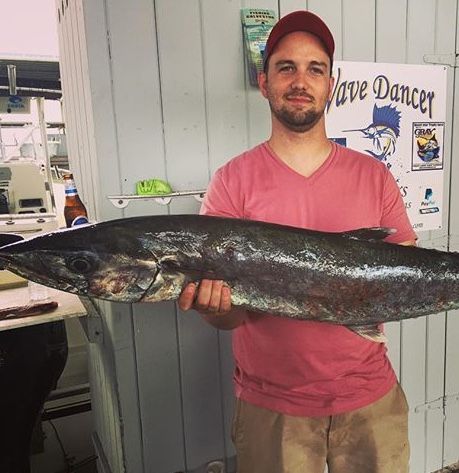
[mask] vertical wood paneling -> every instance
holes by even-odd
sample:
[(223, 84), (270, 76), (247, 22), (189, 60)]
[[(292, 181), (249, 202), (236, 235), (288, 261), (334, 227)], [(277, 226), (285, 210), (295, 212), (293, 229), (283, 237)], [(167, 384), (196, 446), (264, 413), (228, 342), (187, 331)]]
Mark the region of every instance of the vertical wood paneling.
[[(432, 247), (443, 250), (447, 250), (449, 237), (449, 214), (451, 166), (452, 158), (453, 114), (453, 105), (455, 69), (451, 67), (445, 66), (447, 73), (447, 99), (446, 122), (444, 144), (445, 161), (444, 178), (443, 212), (442, 229), (430, 232), (431, 243)], [(444, 0), (436, 3), (436, 22), (434, 48), (435, 54), (454, 54), (455, 49), (457, 0)]]
[(279, 1), (280, 11), (280, 17), (282, 17), (289, 13), (290, 13), (297, 10), (303, 10), (308, 9), (308, 1), (306, 0), (281, 0)]
[(174, 471), (184, 471), (186, 467), (183, 425), (182, 394), (181, 389), (179, 351), (177, 341), (177, 330), (175, 318), (175, 314), (170, 312), (170, 303), (160, 303), (153, 306), (139, 304), (135, 309), (134, 324), (135, 328), (139, 399), (140, 405), (144, 451), (144, 472), (167, 473)]
[(402, 322), (401, 331), (401, 352), (400, 379), (405, 392), (410, 409), (409, 423), (409, 427), (411, 450), (411, 467), (414, 473), (420, 473), (424, 472), (426, 451), (426, 414), (423, 410), (415, 414), (415, 409), (421, 407), (427, 402), (426, 393), (427, 386), (426, 385), (426, 356), (427, 352), (426, 317), (418, 319), (413, 319)]
[[(61, 84), (63, 95), (62, 101), (63, 119), (65, 120), (67, 128), (71, 130), (74, 128), (74, 116), (71, 112), (70, 100), (72, 96), (72, 92), (70, 68), (69, 47), (71, 43), (71, 39), (68, 16), (69, 14), (67, 9), (63, 6), (59, 0), (56, 0), (56, 6), (59, 12), (58, 36), (59, 44), (60, 64), (59, 64), (61, 79)], [(66, 135), (68, 151), (75, 147), (72, 142), (75, 138), (73, 133), (71, 133)]]
[(89, 369), (91, 389), (92, 410), (95, 428), (101, 443), (106, 458), (113, 472), (123, 472), (124, 457), (119, 428), (120, 428), (119, 415), (117, 407), (116, 395), (113, 384), (116, 378), (113, 368), (113, 363), (110, 359), (110, 353), (97, 344), (90, 342), (89, 349)]
[[(224, 436), (225, 458), (230, 459), (235, 456), (235, 452), (231, 437), (231, 428), (234, 411), (235, 399), (233, 382), (234, 362), (232, 352), (232, 334), (228, 331), (219, 331), (219, 344), (220, 366), (220, 382), (222, 394), (222, 410), (224, 426)], [(227, 463), (227, 468), (230, 466)]]
[(80, 71), (78, 77), (79, 86), (77, 99), (81, 105), (81, 109), (79, 119), (82, 125), (82, 142), (78, 144), (80, 168), (80, 174), (83, 186), (81, 187), (83, 197), (86, 201), (88, 210), (93, 219), (97, 219), (97, 204), (101, 197), (100, 193), (99, 178), (99, 174), (95, 151), (95, 143), (94, 134), (90, 131), (94, 129), (93, 110), (93, 105), (90, 94), (89, 73), (89, 68), (86, 50), (84, 46), (87, 42), (85, 31), (85, 18), (82, 0), (77, 0), (76, 3), (75, 21), (73, 27), (78, 39), (78, 50), (77, 52)]
[(406, 58), (406, 43), (407, 31), (406, 27), (407, 7), (407, 0), (376, 0), (376, 36), (375, 40), (376, 50), (376, 62), (387, 63), (404, 63)]
[(217, 330), (205, 323), (197, 313), (182, 313), (179, 317), (179, 328), (184, 419), (184, 428), (187, 464), (188, 469), (192, 471), (207, 464), (211, 459), (224, 459), (225, 451), (223, 417), (222, 412), (218, 334)]
[(375, 0), (343, 0), (343, 9), (342, 13), (343, 29), (342, 43), (344, 60), (363, 61), (373, 61), (375, 57), (375, 45), (376, 11)]
[(125, 304), (119, 304), (105, 302), (103, 310), (105, 323), (107, 328), (104, 335), (104, 344), (108, 352), (112, 354), (114, 370), (110, 379), (113, 386), (111, 390), (114, 415), (118, 423), (117, 428), (114, 430), (119, 437), (118, 442), (123, 446), (124, 462), (128, 471), (142, 471), (143, 463), (143, 451), (145, 447), (142, 442), (141, 419), (141, 406), (139, 402), (138, 371), (134, 349), (135, 337), (133, 326), (132, 315), (133, 308)]
[(327, 24), (333, 34), (335, 41), (335, 54), (334, 59), (339, 60), (343, 59), (343, 4), (341, 0), (329, 0), (325, 2), (322, 0), (308, 0), (308, 9), (320, 16)]
[[(448, 361), (446, 355), (447, 331), (446, 314), (435, 315), (427, 318), (427, 364), (426, 397), (429, 401), (440, 398), (446, 394), (445, 387), (445, 365)], [(452, 152), (452, 129), (454, 82), (455, 69), (444, 67), (447, 71), (447, 93), (446, 128), (444, 140), (444, 159), (445, 163), (444, 178), (443, 212), (442, 229), (430, 232), (430, 247), (446, 250), (449, 231), (449, 216), (450, 212), (449, 201)], [(437, 1), (435, 7), (435, 31), (434, 52), (438, 54), (453, 53), (455, 49), (457, 0), (453, 0)], [(437, 409), (428, 413), (426, 421), (426, 463), (425, 468), (427, 472), (438, 470), (444, 465), (444, 456), (445, 440), (444, 436), (445, 422), (445, 412), (441, 409)], [(458, 453), (454, 462), (459, 458)], [(459, 441), (457, 435), (455, 441)]]
[(93, 141), (92, 136), (89, 132), (92, 128), (91, 112), (92, 106), (89, 97), (88, 71), (85, 48), (81, 46), (85, 44), (84, 27), (84, 20), (82, 0), (76, 0), (70, 4), (74, 6), (74, 12), (71, 13), (72, 19), (72, 26), (77, 42), (74, 41), (74, 52), (76, 71), (76, 88), (77, 96), (75, 97), (79, 122), (80, 123), (78, 141), (78, 160), (79, 164), (78, 168), (77, 179), (79, 174), (81, 192), (90, 212), (94, 212), (95, 204), (94, 197), (98, 195), (97, 184), (97, 169), (94, 163), (93, 149), (91, 145)]
[[(426, 322), (427, 335), (426, 340), (426, 379), (425, 383), (426, 387), (425, 392), (426, 402), (430, 402), (443, 398), (444, 392), (445, 320), (446, 315), (442, 313), (437, 315), (429, 316)], [(442, 465), (443, 447), (442, 443), (444, 414), (441, 407), (436, 409), (427, 411), (426, 416), (425, 434), (426, 438), (425, 463), (425, 471), (429, 473), (441, 469)]]
[[(100, 0), (91, 2), (85, 1), (83, 5), (84, 24), (79, 28), (84, 34), (84, 43), (80, 41), (80, 46), (86, 44), (84, 59), (87, 63), (88, 75), (85, 79), (84, 95), (88, 103), (87, 107), (90, 111), (87, 122), (91, 154), (91, 167), (88, 171), (92, 176), (85, 175), (84, 179), (88, 181), (92, 178), (95, 183), (95, 216), (97, 220), (113, 219), (121, 216), (123, 212), (115, 208), (106, 197), (108, 195), (121, 193), (120, 157), (118, 151), (113, 96), (107, 25), (104, 2)], [(81, 117), (75, 116), (75, 120)]]
[[(419, 319), (402, 323), (402, 345), (401, 378), (411, 410), (410, 416), (411, 467), (414, 472), (426, 472), (427, 456), (430, 462), (434, 463), (434, 446), (428, 444), (427, 429), (436, 433), (439, 439), (441, 424), (438, 424), (439, 417), (424, 411), (416, 413), (412, 409), (434, 400), (436, 398), (429, 398), (430, 394), (441, 393), (437, 398), (442, 396), (440, 387), (430, 384), (429, 377), (435, 383), (435, 371), (443, 372), (443, 362), (441, 357), (436, 356), (435, 347), (435, 330), (429, 335), (427, 318), (423, 317)], [(436, 19), (436, 2), (432, 0), (413, 1), (409, 0), (407, 14), (407, 33), (406, 62), (423, 64), (423, 55), (434, 52), (435, 21), (430, 21), (428, 25), (423, 26), (419, 22), (424, 18)], [(432, 321), (432, 329), (440, 322), (440, 326), (436, 328), (441, 332), (441, 315), (438, 322)], [(434, 358), (429, 358), (430, 354)]]
[[(247, 107), (244, 76), (245, 72), (240, 15), (241, 4), (237, 1), (231, 2), (216, 2), (212, 0), (202, 0), (202, 19), (204, 50), (204, 62), (206, 94), (206, 110), (208, 137), (209, 167), (209, 178), (214, 172), (231, 158), (243, 152), (248, 146), (247, 119)], [(214, 21), (217, 17), (228, 18), (225, 22)]]
[[(458, 449), (459, 441), (459, 372), (458, 368), (459, 352), (459, 345), (457, 342), (459, 331), (459, 310), (449, 312), (447, 324), (446, 353), (445, 388), (446, 401), (445, 412), (445, 416), (443, 464), (445, 466), (451, 465), (459, 461), (459, 453)], [(454, 208), (458, 211), (457, 206), (457, 201), (455, 202)], [(455, 251), (459, 250), (457, 247)]]
[[(163, 179), (167, 178), (164, 150), (163, 125), (155, 28), (154, 2), (147, 0), (136, 0), (127, 6), (123, 0), (111, 0), (107, 9), (114, 111), (121, 177), (121, 191), (126, 194), (135, 194), (135, 183), (140, 180), (154, 177)], [(126, 208), (125, 214), (129, 216), (153, 213), (165, 213), (168, 209), (148, 202), (139, 202)]]
[[(436, 0), (408, 0), (407, 23), (408, 27), (407, 34), (408, 39), (407, 48), (407, 63), (423, 64), (423, 58), (424, 54), (432, 54), (434, 51), (435, 27), (436, 9)], [(429, 17), (429, 22), (424, 20)]]
[[(127, 450), (123, 444), (123, 434), (127, 432), (134, 441), (135, 433), (129, 430), (129, 425), (137, 419), (131, 417), (125, 424), (121, 422), (123, 415), (120, 411), (120, 403), (118, 385), (124, 379), (119, 379), (116, 364), (115, 341), (117, 337), (114, 333), (111, 309), (112, 305), (107, 302), (98, 302), (98, 306), (103, 315), (102, 320), (103, 343), (94, 343), (90, 362), (97, 367), (97, 379), (91, 379), (91, 386), (98, 386), (102, 401), (101, 405), (95, 405), (94, 410), (103, 434), (100, 438), (104, 453), (113, 471), (124, 472), (124, 465), (128, 468), (132, 465), (130, 461), (133, 450)], [(137, 444), (141, 443), (137, 439)]]
[[(168, 177), (172, 183), (179, 182), (186, 188), (206, 187), (208, 180), (208, 160), (205, 97), (204, 92), (205, 86), (202, 51), (202, 30), (199, 3), (180, 0), (156, 0), (156, 8), (161, 78), (165, 147)], [(171, 12), (181, 12), (178, 16)]]
[[(444, 440), (444, 465), (449, 465), (459, 461), (458, 447), (459, 443), (459, 402), (455, 396), (459, 391), (459, 371), (458, 367), (459, 353), (458, 335), (459, 331), (459, 310), (449, 312), (447, 316), (446, 337), (445, 393), (446, 397)], [(452, 120), (452, 145), (451, 176), (449, 226), (450, 241), (449, 250), (459, 252), (459, 187), (457, 183), (459, 179), (459, 164), (457, 158), (459, 147), (459, 83), (456, 76), (454, 84), (454, 104)], [(456, 30), (455, 52), (459, 51), (459, 32), (457, 26), (459, 22), (459, 11), (458, 2), (456, 2), (456, 12), (450, 16), (456, 19)]]
[(75, 178), (77, 186), (81, 193), (83, 201), (87, 204), (89, 211), (95, 207), (92, 199), (93, 195), (90, 191), (92, 178), (86, 179), (90, 174), (90, 160), (88, 140), (87, 115), (86, 104), (84, 98), (84, 90), (87, 80), (87, 75), (82, 63), (82, 57), (81, 38), (79, 28), (80, 17), (82, 14), (80, 6), (82, 0), (74, 0), (69, 2), (68, 8), (70, 27), (72, 34), (72, 41), (69, 48), (69, 58), (71, 66), (71, 72), (73, 79), (71, 107), (72, 105), (72, 112), (79, 118), (75, 121), (76, 141), (73, 148), (69, 148), (69, 161), (75, 172)]
[(75, 77), (73, 69), (75, 63), (73, 55), (73, 51), (74, 33), (72, 27), (72, 13), (68, 7), (61, 10), (65, 12), (61, 18), (62, 24), (62, 42), (60, 64), (64, 67), (61, 67), (61, 80), (63, 84), (63, 112), (67, 125), (67, 145), (69, 157), (69, 164), (72, 169), (74, 161), (78, 167), (78, 133), (77, 122), (74, 105), (75, 100), (76, 88), (74, 83)]

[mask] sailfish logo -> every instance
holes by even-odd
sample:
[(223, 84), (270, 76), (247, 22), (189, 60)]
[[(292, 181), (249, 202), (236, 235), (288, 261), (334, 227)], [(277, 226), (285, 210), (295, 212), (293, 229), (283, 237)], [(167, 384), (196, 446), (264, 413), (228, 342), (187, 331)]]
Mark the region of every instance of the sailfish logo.
[(373, 119), (371, 124), (365, 128), (360, 129), (344, 130), (344, 132), (349, 132), (360, 131), (367, 139), (372, 140), (372, 149), (365, 150), (371, 155), (381, 161), (387, 161), (388, 157), (394, 154), (395, 150), (396, 141), (400, 134), (400, 121), (401, 113), (396, 108), (389, 105), (380, 107), (375, 104), (373, 110)]

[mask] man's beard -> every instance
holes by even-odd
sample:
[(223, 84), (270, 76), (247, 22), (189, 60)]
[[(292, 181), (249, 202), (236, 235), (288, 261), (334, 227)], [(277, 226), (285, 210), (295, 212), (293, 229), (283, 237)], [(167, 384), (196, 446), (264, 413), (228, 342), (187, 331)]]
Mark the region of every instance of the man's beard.
[(320, 120), (324, 112), (323, 110), (293, 111), (286, 108), (287, 107), (274, 108), (272, 103), (270, 101), (270, 108), (275, 117), (285, 126), (290, 130), (294, 132), (301, 133), (308, 131), (314, 127)]

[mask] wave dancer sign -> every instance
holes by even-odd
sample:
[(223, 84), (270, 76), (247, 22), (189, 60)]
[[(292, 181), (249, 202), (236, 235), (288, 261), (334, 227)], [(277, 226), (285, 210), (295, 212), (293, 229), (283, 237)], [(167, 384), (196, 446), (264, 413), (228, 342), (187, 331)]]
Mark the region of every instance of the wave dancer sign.
[(447, 75), (445, 66), (434, 66), (349, 62), (337, 61), (334, 66), (335, 86), (326, 110), (328, 135), (339, 143), (366, 153), (384, 163), (390, 170), (398, 183), (409, 216), (414, 228), (418, 231), (440, 229), (442, 224), (442, 210), (444, 174), (444, 135), (446, 111)]

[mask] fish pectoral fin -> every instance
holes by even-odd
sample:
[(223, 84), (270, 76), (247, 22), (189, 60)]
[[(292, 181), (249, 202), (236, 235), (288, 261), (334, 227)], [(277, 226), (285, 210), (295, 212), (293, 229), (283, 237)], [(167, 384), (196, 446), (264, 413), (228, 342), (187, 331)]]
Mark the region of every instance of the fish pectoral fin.
[(382, 240), (396, 232), (396, 230), (391, 228), (383, 227), (375, 227), (371, 228), (364, 228), (343, 232), (342, 235), (352, 239), (368, 241), (378, 241)]
[(179, 297), (186, 282), (185, 274), (179, 273), (166, 273), (162, 274), (158, 273), (153, 284), (149, 288), (142, 297), (141, 302), (156, 302), (168, 300), (174, 300)]
[(378, 327), (379, 326), (373, 325), (369, 326), (369, 325), (354, 325), (350, 326), (346, 327), (358, 335), (371, 341), (378, 343), (387, 343), (387, 338)]

